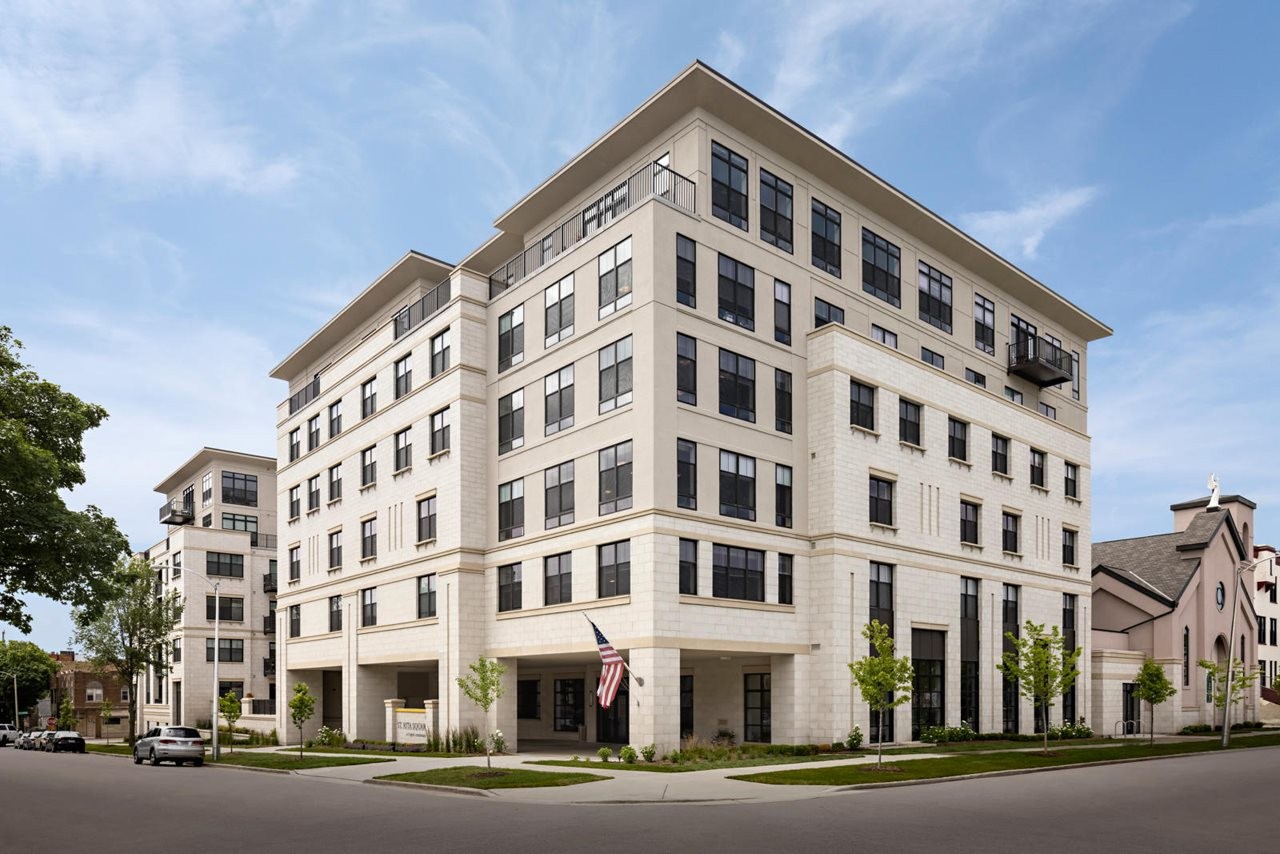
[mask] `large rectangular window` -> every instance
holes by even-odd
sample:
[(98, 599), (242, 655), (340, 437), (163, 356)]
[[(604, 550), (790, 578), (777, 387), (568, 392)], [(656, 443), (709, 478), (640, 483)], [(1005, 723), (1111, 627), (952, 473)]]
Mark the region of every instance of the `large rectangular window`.
[(896, 307), (901, 306), (900, 287), (900, 251), (899, 247), (863, 227), (862, 232), (862, 285), (864, 292), (883, 300)]
[(917, 446), (921, 446), (921, 408), (919, 404), (905, 399), (899, 398), (899, 425), (900, 441)]
[(291, 605), (288, 610), (288, 633), (290, 638), (296, 638), (300, 636), (300, 605)]
[(516, 563), (498, 567), (498, 611), (503, 612), (522, 609), (522, 571), (521, 564)]
[(544, 290), (545, 339), (544, 346), (549, 347), (560, 341), (573, 335), (574, 331), (575, 313), (574, 278), (572, 273)]
[(377, 625), (377, 588), (365, 588), (360, 591), (361, 611), (361, 627), (368, 627)]
[(843, 309), (820, 298), (814, 298), (814, 328), (816, 329), (831, 323), (839, 325), (845, 325), (845, 313)]
[(942, 726), (945, 722), (945, 683), (946, 633), (942, 631), (912, 628), (912, 658), (913, 672), (911, 701), (912, 721), (912, 739), (919, 740), (922, 730), (928, 727)]
[(728, 256), (721, 254), (718, 258), (718, 317), (748, 330), (754, 330), (754, 269)]
[(893, 494), (894, 490), (894, 482), (873, 476), (869, 480), (869, 519), (871, 523), (889, 526), (893, 526), (894, 522)]
[(216, 619), (224, 621), (243, 622), (244, 618), (244, 601), (242, 597), (212, 596), (206, 596), (206, 619), (212, 621)]
[(574, 484), (574, 462), (572, 460), (544, 470), (544, 485), (545, 529), (551, 529), (574, 522), (575, 508)]
[(793, 429), (792, 416), (793, 395), (792, 388), (792, 373), (775, 368), (775, 429), (782, 433), (791, 434)]
[(677, 439), (677, 503), (679, 507), (686, 509), (697, 509), (697, 445), (693, 442), (682, 439)]
[(599, 513), (602, 515), (631, 508), (632, 504), (632, 441), (626, 441), (599, 451)]
[(1064, 462), (1064, 495), (1073, 498), (1078, 498), (1079, 494), (1079, 467), (1076, 463)]
[(290, 581), (296, 581), (300, 579), (300, 546), (293, 546), (288, 548), (288, 569)]
[(778, 604), (794, 604), (794, 586), (793, 566), (794, 562), (793, 555), (779, 553), (778, 558)]
[(1045, 478), (1046, 456), (1044, 452), (1033, 448), (1030, 451), (1030, 483), (1035, 486), (1044, 487), (1046, 482)]
[(755, 503), (755, 458), (727, 451), (721, 449), (719, 471), (720, 515), (754, 521), (756, 516)]
[(816, 199), (811, 199), (811, 231), (812, 249), (811, 258), (813, 266), (836, 277), (841, 276), (841, 213)]
[(728, 350), (719, 349), (719, 410), (721, 414), (755, 423), (755, 361)]
[[(1077, 599), (1076, 594), (1063, 594), (1062, 617), (1063, 648), (1065, 653), (1073, 652), (1077, 647), (1076, 609)], [(1071, 686), (1064, 694), (1062, 700), (1063, 722), (1067, 724), (1077, 723), (1076, 683)]]
[[(893, 581), (894, 565), (877, 562), (869, 562), (869, 619), (877, 621), (886, 627), (890, 638), (895, 638), (894, 588)], [(871, 711), (869, 738), (874, 743), (894, 740), (894, 711), (890, 710), (885, 713)], [(868, 653), (877, 657), (881, 651), (874, 647), (869, 647)]]
[(574, 422), (574, 366), (571, 364), (544, 377), (544, 415), (545, 435), (549, 436), (572, 426)]
[(555, 732), (577, 732), (584, 722), (585, 679), (554, 679), (554, 718), (553, 727)]
[(793, 252), (793, 185), (762, 168), (759, 172), (760, 178), (760, 239), (788, 253)]
[(431, 433), (430, 442), (430, 448), (432, 456), (442, 453), (450, 449), (450, 411), (448, 407), (432, 414), (430, 418)]
[(498, 402), (498, 454), (500, 455), (524, 446), (524, 396), (523, 389), (516, 390), (500, 398)]
[(572, 602), (572, 564), (570, 551), (544, 558), (544, 605), (551, 605)]
[(258, 479), (256, 475), (241, 474), (236, 472), (224, 471), (221, 476), (222, 496), (223, 503), (235, 504), (256, 507), (258, 503)]
[(328, 547), (329, 569), (337, 569), (341, 567), (343, 554), (342, 537), (342, 530), (328, 532)]
[(779, 464), (775, 466), (775, 524), (780, 527), (789, 528), (793, 527), (793, 500), (792, 467)]
[(632, 399), (633, 372), (632, 363), (632, 338), (628, 336), (603, 348), (598, 352), (599, 374), (599, 390), (600, 398), (599, 411), (603, 413), (631, 403)]
[(1067, 528), (1062, 528), (1062, 561), (1065, 566), (1077, 566), (1076, 556), (1077, 540), (1078, 535), (1075, 530)]
[(244, 578), (244, 555), (213, 552), (206, 552), (206, 575), (212, 576)]
[(366, 519), (361, 522), (361, 555), (362, 559), (369, 559), (377, 556), (377, 522), (376, 518)]
[(1009, 471), (1009, 438), (992, 433), (992, 471), (997, 472), (1001, 474), (1008, 475)]
[(750, 673), (744, 675), (744, 715), (743, 742), (771, 743), (771, 673)]
[(854, 380), (850, 381), (850, 423), (861, 428), (875, 432), (875, 388)]
[(536, 678), (532, 679), (521, 679), (517, 681), (517, 719), (534, 720), (541, 720), (540, 697), (541, 679)]
[(764, 551), (717, 544), (713, 544), (712, 597), (754, 601), (764, 601)]
[(976, 732), (979, 728), (980, 671), (979, 666), (980, 637), (979, 626), (979, 580), (969, 577), (961, 577), (961, 590), (960, 627), (961, 634), (960, 675), (960, 719)]
[[(1017, 646), (1007, 635), (1012, 634), (1015, 639), (1020, 637), (1019, 606), (1019, 598), (1020, 588), (1014, 585), (1005, 584), (1003, 588), (1002, 607), (1002, 653), (1017, 653)], [(1002, 733), (1019, 733), (1020, 702), (1018, 681), (1002, 675)]]
[(436, 573), (418, 577), (418, 607), (417, 611), (419, 619), (427, 618), (436, 616)]
[(597, 594), (599, 598), (626, 595), (630, 594), (630, 542), (626, 540), (599, 546), (597, 550), (598, 581)]
[(677, 332), (677, 401), (696, 406), (697, 400), (697, 341), (693, 337)]
[(691, 307), (696, 307), (696, 254), (697, 246), (696, 242), (682, 235), (676, 234), (676, 294), (678, 303)]
[(988, 298), (975, 294), (974, 313), (974, 339), (976, 348), (993, 355), (995, 351), (995, 310), (994, 303)]
[(698, 585), (698, 545), (697, 541), (688, 539), (679, 539), (679, 593), (686, 595), (697, 595)]
[(377, 478), (376, 467), (376, 455), (375, 457), (376, 446), (365, 449), (361, 451), (361, 486), (368, 486), (375, 483)]
[(719, 143), (712, 142), (711, 150), (712, 170), (712, 211), (714, 216), (744, 230), (748, 229), (747, 160)]
[(598, 256), (599, 317), (603, 318), (629, 305), (632, 299), (632, 286), (633, 282), (631, 237), (628, 237)]
[(1007, 512), (1002, 512), (1002, 548), (1004, 552), (1015, 554), (1019, 553), (1020, 516)]
[(342, 494), (342, 485), (341, 462), (329, 468), (328, 473), (328, 501), (332, 502), (341, 498)]
[(437, 539), (437, 499), (434, 495), (416, 501), (416, 534), (418, 542), (427, 542)]
[(410, 363), (411, 354), (407, 354), (394, 362), (394, 396), (397, 400), (412, 391), (412, 371)]
[(945, 357), (941, 354), (934, 351), (926, 347), (921, 347), (921, 359), (923, 362), (941, 370), (945, 370)]
[(287, 492), (288, 512), (290, 521), (298, 518), (301, 512), (300, 489), (300, 485), (296, 485), (289, 488)]
[(951, 332), (951, 276), (920, 261), (920, 319), (932, 326), (936, 326), (944, 332)]
[(319, 447), (321, 437), (320, 424), (320, 415), (316, 414), (308, 419), (307, 423), (308, 443), (308, 451), (312, 451)]
[(329, 632), (338, 632), (342, 630), (343, 624), (343, 597), (340, 595), (329, 596), (328, 603), (328, 608)]
[(431, 357), (431, 376), (435, 377), (449, 369), (450, 365), (450, 350), (449, 331), (447, 328), (430, 339)]
[[(411, 428), (407, 428), (396, 433), (393, 438), (394, 456), (394, 471), (399, 472), (412, 466), (412, 451)], [(316, 495), (318, 500), (318, 482), (317, 484)]]
[(775, 279), (775, 290), (774, 311), (775, 329), (774, 333), (775, 341), (788, 345), (792, 342), (791, 286), (787, 283)]
[(524, 496), (523, 479), (518, 479), (500, 485), (498, 492), (498, 539), (501, 541), (524, 535)]
[(968, 423), (954, 418), (948, 418), (948, 456), (952, 459), (964, 461), (968, 461)]
[[(222, 662), (228, 662), (239, 663), (244, 661), (244, 639), (219, 638), (217, 644), (217, 661)], [(214, 638), (206, 638), (206, 661), (211, 663), (214, 659)]]
[(329, 438), (333, 438), (340, 434), (342, 429), (342, 401), (338, 400), (329, 405), (328, 411), (328, 434)]
[(376, 378), (371, 378), (361, 384), (361, 415), (362, 419), (367, 418), (376, 412), (377, 408), (376, 383)]
[(290, 462), (295, 461), (299, 458), (301, 453), (300, 434), (300, 428), (294, 428), (288, 432), (288, 456)]
[(524, 357), (524, 307), (521, 303), (499, 317), (498, 325), (498, 371), (502, 372), (522, 362)]

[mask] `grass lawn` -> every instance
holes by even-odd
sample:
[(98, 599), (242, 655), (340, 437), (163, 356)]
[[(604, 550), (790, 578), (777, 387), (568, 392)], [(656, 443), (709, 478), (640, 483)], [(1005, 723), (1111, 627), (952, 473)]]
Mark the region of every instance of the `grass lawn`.
[(739, 759), (699, 761), (676, 764), (665, 762), (646, 763), (641, 761), (631, 764), (613, 760), (606, 764), (599, 761), (582, 760), (550, 760), (532, 761), (525, 764), (595, 769), (609, 771), (638, 771), (660, 773), (678, 773), (719, 769), (840, 760), (863, 755), (859, 753), (844, 752), (806, 756), (755, 756)]
[[(318, 747), (303, 748), (306, 754), (333, 755), (376, 756), (404, 758), (420, 757), (431, 758), (470, 758), (483, 757), (483, 754), (469, 754), (438, 752), (421, 752), (342, 748)], [(292, 753), (296, 758), (297, 752), (296, 748), (281, 748), (278, 753)]]
[(576, 772), (544, 772), (521, 769), (496, 768), (491, 770), (477, 766), (457, 766), (446, 768), (381, 776), (378, 780), (485, 789), (513, 788), (553, 787), (573, 785), (609, 779), (598, 775)]
[[(952, 742), (929, 746), (915, 747), (885, 748), (884, 756), (895, 755), (974, 752), (997, 750), (1042, 749), (1042, 741), (987, 740), (989, 741)], [(1048, 748), (1052, 751), (1059, 749), (1069, 749), (1077, 746), (1109, 743), (1109, 739), (1099, 738), (1056, 741), (1050, 738)], [(875, 754), (875, 746), (871, 745), (865, 748), (868, 753)]]
[[(731, 778), (752, 782), (789, 785), (847, 785), (941, 778), (995, 771), (1042, 768), (1135, 758), (1169, 756), (1218, 750), (1216, 744), (1198, 742), (1150, 745), (1129, 743), (1121, 746), (1076, 750), (1051, 748), (1051, 756), (1034, 753), (973, 753), (934, 759), (917, 759), (886, 766), (885, 770), (877, 770), (875, 765), (851, 765), (823, 768), (801, 769), (735, 776)], [(1264, 735), (1232, 742), (1233, 749), (1274, 746), (1280, 745), (1280, 735)]]
[(131, 754), (131, 746), (125, 743), (115, 744), (106, 744), (90, 743), (86, 745), (86, 750), (90, 752), (130, 756)]
[(288, 770), (303, 770), (317, 768), (388, 762), (393, 760), (374, 757), (364, 758), (341, 756), (305, 756), (300, 759), (295, 752), (291, 753), (258, 752), (232, 753), (224, 752), (217, 764)]

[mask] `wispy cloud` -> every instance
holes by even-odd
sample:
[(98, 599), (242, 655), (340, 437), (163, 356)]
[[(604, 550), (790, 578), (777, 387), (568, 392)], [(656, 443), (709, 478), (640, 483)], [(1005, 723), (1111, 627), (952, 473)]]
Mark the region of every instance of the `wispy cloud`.
[(739, 37), (726, 31), (721, 31), (718, 36), (715, 48), (711, 56), (711, 65), (725, 75), (731, 77), (737, 74), (746, 53), (746, 46)]
[(987, 244), (1005, 254), (1019, 253), (1026, 258), (1035, 258), (1041, 243), (1050, 230), (1065, 220), (1079, 213), (1097, 197), (1099, 190), (1096, 186), (1084, 186), (1062, 190), (1054, 190), (1041, 195), (1014, 209), (977, 212), (961, 215), (960, 220), (962, 227)]

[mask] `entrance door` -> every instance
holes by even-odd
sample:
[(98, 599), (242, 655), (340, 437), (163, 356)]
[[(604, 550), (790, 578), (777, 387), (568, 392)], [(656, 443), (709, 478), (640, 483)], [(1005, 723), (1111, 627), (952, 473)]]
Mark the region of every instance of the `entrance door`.
[(629, 742), (629, 676), (624, 676), (611, 706), (606, 710), (597, 705), (597, 741), (604, 743), (612, 743), (625, 744)]
[(322, 682), (323, 694), (321, 706), (321, 716), (323, 725), (332, 729), (343, 729), (343, 706), (342, 702), (343, 676), (341, 671), (327, 671), (322, 671)]
[(914, 669), (912, 699), (912, 740), (919, 740), (922, 728), (944, 725), (945, 645), (946, 633), (941, 631), (912, 629), (912, 652)]
[(694, 709), (693, 705), (694, 677), (690, 674), (685, 674), (680, 676), (680, 734), (682, 739), (693, 734), (694, 726)]
[(771, 743), (771, 673), (744, 674), (744, 725), (743, 742)]
[(1123, 713), (1125, 734), (1132, 735), (1142, 733), (1141, 716), (1141, 701), (1136, 697), (1137, 683), (1123, 683)]

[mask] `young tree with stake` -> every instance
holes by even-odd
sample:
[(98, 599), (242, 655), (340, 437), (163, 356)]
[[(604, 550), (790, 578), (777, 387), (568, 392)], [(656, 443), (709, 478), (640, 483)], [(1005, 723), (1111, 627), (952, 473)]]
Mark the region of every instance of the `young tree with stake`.
[(295, 685), (292, 696), (289, 701), (289, 706), (291, 722), (299, 731), (299, 759), (303, 757), (304, 740), (302, 731), (306, 723), (315, 715), (315, 699), (311, 694), (306, 683), (300, 682)]
[[(487, 659), (483, 655), (469, 665), (470, 675), (456, 678), (457, 683), (462, 692), (485, 713), (486, 729), (488, 725), (488, 713), (495, 702), (503, 696), (502, 678), (506, 671), (506, 667), (495, 659)], [(491, 750), (492, 738), (487, 732), (484, 739), (487, 767), (491, 769)]]
[(1042, 710), (1044, 723), (1044, 754), (1048, 754), (1049, 711), (1057, 699), (1074, 685), (1079, 675), (1076, 665), (1082, 650), (1078, 648), (1068, 651), (1064, 649), (1064, 638), (1056, 625), (1046, 634), (1044, 624), (1036, 624), (1029, 620), (1025, 624), (1021, 638), (1008, 631), (1005, 637), (1014, 645), (1014, 650), (1004, 652), (1002, 662), (996, 666), (1005, 677), (1016, 682), (1022, 696), (1030, 700)]
[(1177, 693), (1177, 689), (1167, 676), (1162, 666), (1148, 656), (1140, 669), (1135, 680), (1137, 688), (1134, 694), (1139, 700), (1148, 702), (1151, 713), (1151, 722), (1149, 743), (1154, 744), (1154, 707), (1165, 702)]
[(1240, 659), (1231, 659), (1231, 674), (1230, 697), (1227, 696), (1227, 683), (1228, 667), (1225, 663), (1221, 664), (1204, 659), (1198, 661), (1199, 667), (1206, 671), (1211, 680), (1212, 690), (1211, 696), (1215, 708), (1223, 710), (1224, 747), (1229, 738), (1229, 711), (1231, 707), (1238, 705), (1260, 674), (1258, 670), (1246, 667)]
[(894, 657), (894, 641), (889, 635), (889, 627), (874, 618), (860, 633), (869, 642), (872, 652), (858, 661), (848, 663), (853, 683), (859, 688), (862, 697), (873, 713), (879, 713), (881, 724), (877, 729), (877, 766), (882, 768), (883, 723), (885, 714), (910, 700), (912, 687), (913, 667), (908, 657)]
[(234, 753), (234, 727), (241, 715), (242, 709), (240, 698), (233, 691), (228, 690), (226, 694), (219, 699), (218, 705), (221, 716), (227, 721), (228, 729), (228, 743)]

